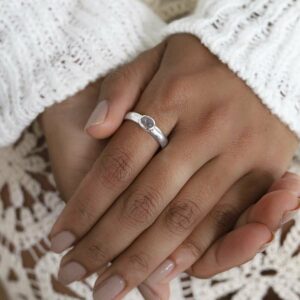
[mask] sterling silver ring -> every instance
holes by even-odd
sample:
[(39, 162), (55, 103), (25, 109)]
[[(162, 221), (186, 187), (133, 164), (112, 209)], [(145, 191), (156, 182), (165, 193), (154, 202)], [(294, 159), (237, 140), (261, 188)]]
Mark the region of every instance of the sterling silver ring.
[(152, 117), (146, 115), (142, 115), (136, 112), (129, 112), (125, 115), (124, 119), (126, 120), (130, 120), (136, 123), (153, 137), (160, 145), (163, 148), (167, 145), (168, 141), (167, 137), (164, 134), (160, 129), (156, 126), (155, 121)]

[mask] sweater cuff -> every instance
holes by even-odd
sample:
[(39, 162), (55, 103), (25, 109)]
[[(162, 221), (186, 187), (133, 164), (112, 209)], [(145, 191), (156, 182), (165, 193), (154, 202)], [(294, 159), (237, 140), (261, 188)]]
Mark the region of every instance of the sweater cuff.
[(300, 15), (300, 1), (296, 0), (275, 1), (263, 0), (201, 0), (193, 15), (173, 22), (162, 32), (164, 37), (177, 33), (190, 33), (198, 37), (205, 46), (242, 79), (243, 79), (269, 109), (274, 114), (284, 123), (300, 138)]
[(133, 58), (140, 52), (154, 45), (159, 42), (157, 34), (165, 23), (145, 5), (136, 0), (120, 0), (116, 1), (98, 0), (60, 0), (31, 0), (27, 1), (7, 0), (1, 2), (0, 45), (0, 146), (4, 146), (16, 140), (24, 128), (30, 124), (46, 107), (63, 100), (81, 90), (91, 82), (104, 75), (117, 66), (125, 63)]

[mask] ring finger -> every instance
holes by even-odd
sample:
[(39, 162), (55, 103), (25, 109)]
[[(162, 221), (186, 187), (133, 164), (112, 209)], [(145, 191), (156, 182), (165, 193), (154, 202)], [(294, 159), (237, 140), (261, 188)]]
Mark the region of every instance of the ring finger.
[[(59, 279), (66, 284), (79, 279), (96, 271), (120, 253), (133, 242), (136, 237), (149, 227), (160, 214), (170, 201), (175, 198), (177, 194), (190, 178), (206, 161), (212, 159), (204, 154), (200, 158), (193, 156), (187, 159), (190, 156), (187, 148), (177, 151), (181, 144), (181, 139), (175, 135), (168, 146), (155, 156), (151, 162), (132, 184), (117, 200), (90, 231), (76, 245), (62, 260), (59, 275)], [(191, 145), (191, 149), (195, 149), (195, 140), (186, 135), (184, 140)], [(114, 232), (119, 233), (112, 236), (111, 229), (114, 223)], [(178, 172), (178, 161), (180, 161), (180, 172)], [(215, 155), (211, 153), (208, 155)]]

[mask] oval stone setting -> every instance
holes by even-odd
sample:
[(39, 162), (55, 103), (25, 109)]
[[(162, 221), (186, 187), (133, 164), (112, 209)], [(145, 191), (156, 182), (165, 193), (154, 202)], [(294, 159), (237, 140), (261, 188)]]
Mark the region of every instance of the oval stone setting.
[(143, 125), (145, 129), (149, 130), (155, 126), (155, 122), (154, 119), (148, 116), (143, 116), (140, 121), (141, 121), (142, 126)]

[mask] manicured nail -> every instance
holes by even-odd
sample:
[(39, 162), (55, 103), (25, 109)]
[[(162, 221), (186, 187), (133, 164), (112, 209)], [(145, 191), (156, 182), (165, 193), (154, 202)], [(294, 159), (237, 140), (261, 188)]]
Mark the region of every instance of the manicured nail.
[(76, 262), (70, 262), (61, 268), (58, 274), (58, 280), (62, 283), (66, 285), (74, 281), (80, 280), (87, 272), (85, 268), (80, 264)]
[(161, 265), (157, 267), (157, 269), (153, 271), (153, 272), (143, 283), (139, 285), (139, 289), (142, 294), (146, 300), (160, 300), (160, 296), (154, 291), (153, 286), (158, 283), (159, 283), (169, 275), (175, 267), (175, 263), (171, 260), (170, 259), (166, 259)]
[(170, 274), (175, 267), (175, 263), (171, 260), (170, 259), (166, 259), (157, 269), (153, 271), (153, 272), (146, 280), (147, 284), (153, 284), (162, 282), (160, 281), (162, 280)]
[(281, 221), (281, 226), (287, 223), (296, 217), (299, 212), (299, 209), (296, 210), (290, 211), (289, 211), (285, 213), (284, 214)]
[(126, 286), (125, 281), (121, 276), (117, 275), (113, 275), (104, 281), (99, 285), (94, 293), (94, 300), (112, 300), (119, 294), (124, 290), (125, 286)]
[(258, 251), (259, 252), (264, 252), (272, 243), (274, 239), (274, 233), (272, 233), (271, 239), (266, 243), (262, 245)]
[(68, 231), (64, 231), (54, 236), (51, 240), (51, 251), (58, 253), (61, 253), (72, 245), (76, 239), (75, 235)]
[(108, 110), (108, 102), (107, 100), (103, 100), (99, 102), (89, 118), (85, 127), (85, 129), (87, 129), (96, 125), (98, 125), (104, 122), (106, 118)]
[(146, 300), (159, 300), (161, 299), (150, 287), (143, 283), (141, 284), (140, 284), (138, 288), (140, 291), (142, 295), (145, 299)]

